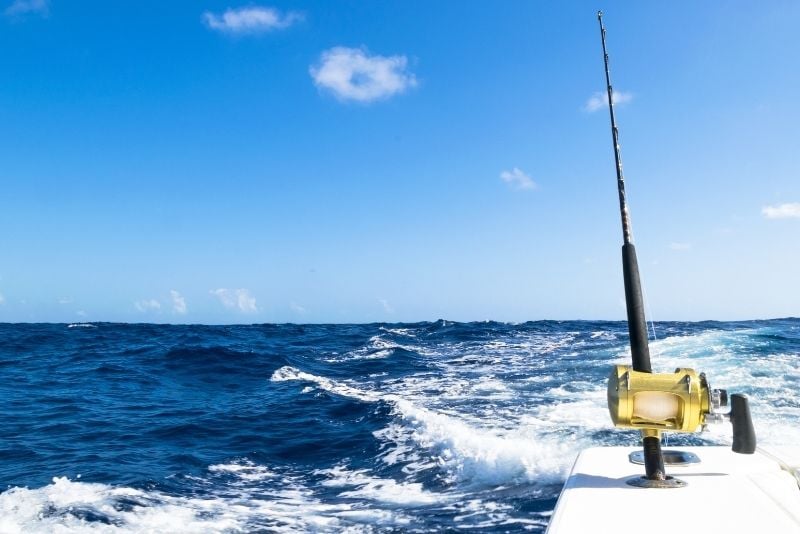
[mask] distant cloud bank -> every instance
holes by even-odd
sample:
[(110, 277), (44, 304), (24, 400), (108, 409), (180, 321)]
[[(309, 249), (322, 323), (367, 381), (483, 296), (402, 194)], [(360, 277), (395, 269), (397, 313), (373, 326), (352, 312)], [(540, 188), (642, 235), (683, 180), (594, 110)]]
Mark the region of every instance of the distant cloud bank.
[(536, 184), (529, 175), (528, 175), (520, 169), (515, 167), (510, 171), (502, 171), (500, 174), (500, 179), (514, 189), (521, 190), (531, 190), (536, 188)]
[(393, 314), (395, 310), (388, 300), (384, 299), (378, 299), (378, 300), (385, 312), (389, 314)]
[(770, 206), (766, 206), (762, 208), (762, 214), (768, 219), (800, 218), (800, 203), (785, 203), (780, 205)]
[(154, 299), (147, 299), (134, 302), (134, 306), (138, 311), (143, 312), (154, 311), (158, 311), (162, 308), (160, 302)]
[(15, 0), (11, 5), (4, 10), (4, 14), (8, 16), (22, 16), (30, 14), (37, 14), (43, 16), (47, 16), (49, 13), (49, 0)]
[[(133, 304), (136, 310), (143, 313), (152, 312), (157, 313), (161, 313), (162, 307), (162, 302), (156, 299), (145, 299), (134, 302)], [(188, 311), (185, 299), (178, 291), (173, 289), (174, 290), (170, 290), (170, 296), (172, 307), (172, 312), (179, 315), (185, 315)], [(71, 300), (63, 303), (72, 302)]]
[(417, 85), (415, 75), (407, 70), (408, 60), (404, 55), (390, 56), (370, 55), (366, 49), (339, 47), (335, 47), (323, 52), (318, 63), (308, 68), (316, 86), (331, 93), (341, 100), (350, 100), (362, 102), (370, 102), (400, 94)]
[[(586, 102), (583, 107), (583, 110), (587, 112), (592, 113), (608, 106), (608, 102), (607, 93), (603, 92), (595, 92)], [(633, 99), (633, 94), (629, 92), (624, 92), (614, 91), (612, 94), (612, 100), (615, 105), (623, 105), (629, 102)]]
[(286, 28), (303, 19), (302, 13), (290, 12), (282, 13), (273, 7), (249, 6), (233, 9), (227, 9), (223, 14), (217, 14), (210, 12), (204, 12), (203, 18), (207, 26), (214, 30), (234, 34), (245, 34), (262, 33)]
[(174, 290), (170, 290), (170, 295), (172, 300), (173, 308), (173, 312), (180, 315), (183, 315), (187, 313), (187, 306), (184, 298), (178, 291)]
[(218, 288), (209, 292), (213, 295), (216, 296), (224, 307), (237, 310), (244, 313), (256, 313), (258, 310), (255, 297), (251, 295), (248, 289), (241, 288), (237, 289)]

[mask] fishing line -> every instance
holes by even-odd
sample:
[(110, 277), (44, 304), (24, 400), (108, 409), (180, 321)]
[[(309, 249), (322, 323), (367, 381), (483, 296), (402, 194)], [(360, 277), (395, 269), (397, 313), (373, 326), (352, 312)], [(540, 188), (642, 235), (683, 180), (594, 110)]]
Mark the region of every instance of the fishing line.
[(654, 317), (651, 309), (649, 305), (650, 300), (648, 296), (646, 288), (646, 285), (643, 281), (642, 286), (642, 290), (643, 292), (645, 305), (647, 309), (647, 314), (650, 318), (650, 326), (652, 333), (653, 341), (658, 341), (654, 325)]

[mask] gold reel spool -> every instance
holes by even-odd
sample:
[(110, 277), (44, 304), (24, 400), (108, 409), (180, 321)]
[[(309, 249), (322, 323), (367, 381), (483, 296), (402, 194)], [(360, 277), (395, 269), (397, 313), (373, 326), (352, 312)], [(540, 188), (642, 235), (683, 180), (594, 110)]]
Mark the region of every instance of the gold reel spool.
[(616, 365), (609, 376), (608, 387), (608, 407), (614, 426), (649, 431), (645, 434), (658, 435), (659, 431), (695, 432), (706, 423), (706, 416), (719, 406), (712, 406), (712, 392), (709, 388), (705, 375), (688, 368), (679, 368), (673, 373), (649, 373), (634, 371), (631, 366)]

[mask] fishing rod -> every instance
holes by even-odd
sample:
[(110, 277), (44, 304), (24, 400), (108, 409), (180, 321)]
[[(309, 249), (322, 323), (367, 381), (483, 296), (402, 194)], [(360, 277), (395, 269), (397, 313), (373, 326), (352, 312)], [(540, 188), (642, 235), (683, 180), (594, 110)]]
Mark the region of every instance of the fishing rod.
[[(606, 46), (606, 30), (602, 21), (603, 11), (598, 11), (598, 19), (600, 27), (602, 47), (603, 51), (608, 103), (616, 168), (617, 184), (623, 235), (622, 258), (625, 295), (632, 363), (634, 371), (652, 373), (649, 350), (647, 328), (644, 311), (644, 305), (636, 252), (632, 239), (630, 216), (626, 199), (625, 187), (619, 141), (619, 134), (614, 113), (613, 90), (610, 78), (609, 65), (609, 57)], [(660, 442), (660, 436), (647, 435), (643, 430), (643, 442), (646, 478), (652, 480), (665, 480), (666, 476)]]
[(677, 488), (686, 486), (686, 482), (667, 475), (665, 471), (665, 456), (669, 463), (691, 462), (687, 455), (679, 451), (661, 451), (662, 431), (695, 432), (711, 423), (731, 421), (733, 429), (732, 451), (751, 455), (757, 446), (747, 395), (731, 394), (729, 413), (722, 413), (720, 409), (728, 406), (728, 394), (726, 390), (711, 388), (705, 374), (688, 368), (679, 368), (673, 373), (652, 373), (642, 291), (636, 251), (633, 242), (630, 217), (626, 198), (617, 124), (614, 112), (614, 94), (609, 71), (609, 57), (606, 46), (606, 30), (603, 23), (603, 12), (598, 11), (606, 81), (623, 237), (622, 254), (624, 284), (632, 366), (616, 365), (609, 376), (608, 387), (608, 407), (613, 423), (618, 427), (640, 430), (642, 437), (643, 452), (631, 454), (631, 462), (644, 464), (645, 476), (627, 480), (628, 485), (646, 488)]

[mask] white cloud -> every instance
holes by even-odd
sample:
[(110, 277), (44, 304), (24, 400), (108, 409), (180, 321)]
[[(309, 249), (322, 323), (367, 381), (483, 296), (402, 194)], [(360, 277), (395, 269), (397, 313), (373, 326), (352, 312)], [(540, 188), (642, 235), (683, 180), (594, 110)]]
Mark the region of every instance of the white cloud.
[(49, 13), (49, 0), (15, 0), (10, 6), (5, 9), (4, 13), (8, 16), (23, 16), (29, 14), (39, 14), (46, 17)]
[(187, 313), (187, 306), (184, 298), (178, 291), (174, 290), (170, 290), (171, 300), (172, 298), (173, 311), (174, 313), (182, 315)]
[(147, 299), (134, 302), (134, 306), (138, 311), (143, 312), (154, 311), (158, 311), (162, 308), (160, 302), (154, 299)]
[(87, 315), (87, 314), (84, 310), (80, 310), (76, 312), (77, 315), (81, 317), (86, 317)]
[(57, 300), (58, 304), (63, 305), (69, 304), (73, 302), (73, 299), (69, 297), (62, 297)]
[(295, 312), (299, 314), (305, 314), (307, 311), (307, 309), (300, 305), (292, 301), (289, 305), (290, 309)]
[[(607, 93), (603, 92), (596, 92), (587, 100), (583, 108), (584, 111), (591, 113), (608, 106), (607, 100)], [(633, 98), (633, 94), (624, 92), (614, 91), (612, 94), (612, 100), (615, 105), (622, 105), (630, 102)]]
[(503, 171), (499, 174), (501, 179), (512, 188), (522, 190), (531, 190), (536, 188), (536, 184), (528, 175), (515, 166), (511, 171)]
[(672, 242), (669, 246), (671, 250), (678, 251), (686, 251), (691, 249), (692, 247), (691, 243), (679, 242)]
[(223, 288), (213, 290), (209, 290), (211, 294), (217, 297), (226, 308), (237, 309), (244, 313), (254, 313), (258, 311), (255, 298), (250, 294), (249, 290), (243, 288), (232, 290)]
[(766, 218), (770, 219), (793, 218), (800, 218), (800, 203), (785, 203), (774, 206), (766, 206), (762, 208), (762, 213)]
[(1, 292), (0, 295), (0, 305), (4, 304), (5, 302), (5, 298), (3, 294)]
[(394, 309), (389, 302), (385, 299), (379, 299), (379, 302), (382, 306), (385, 312), (390, 314), (394, 313)]
[(323, 52), (317, 65), (313, 65), (308, 69), (316, 86), (328, 91), (341, 100), (353, 100), (363, 102), (368, 102), (389, 97), (403, 92), (417, 84), (414, 74), (407, 71), (408, 59), (404, 56), (390, 56), (370, 55), (366, 49), (335, 47)]
[(204, 21), (211, 29), (234, 34), (258, 33), (287, 28), (303, 18), (301, 13), (291, 11), (283, 14), (275, 8), (255, 6), (232, 9), (228, 9), (222, 14), (207, 12), (203, 14)]

